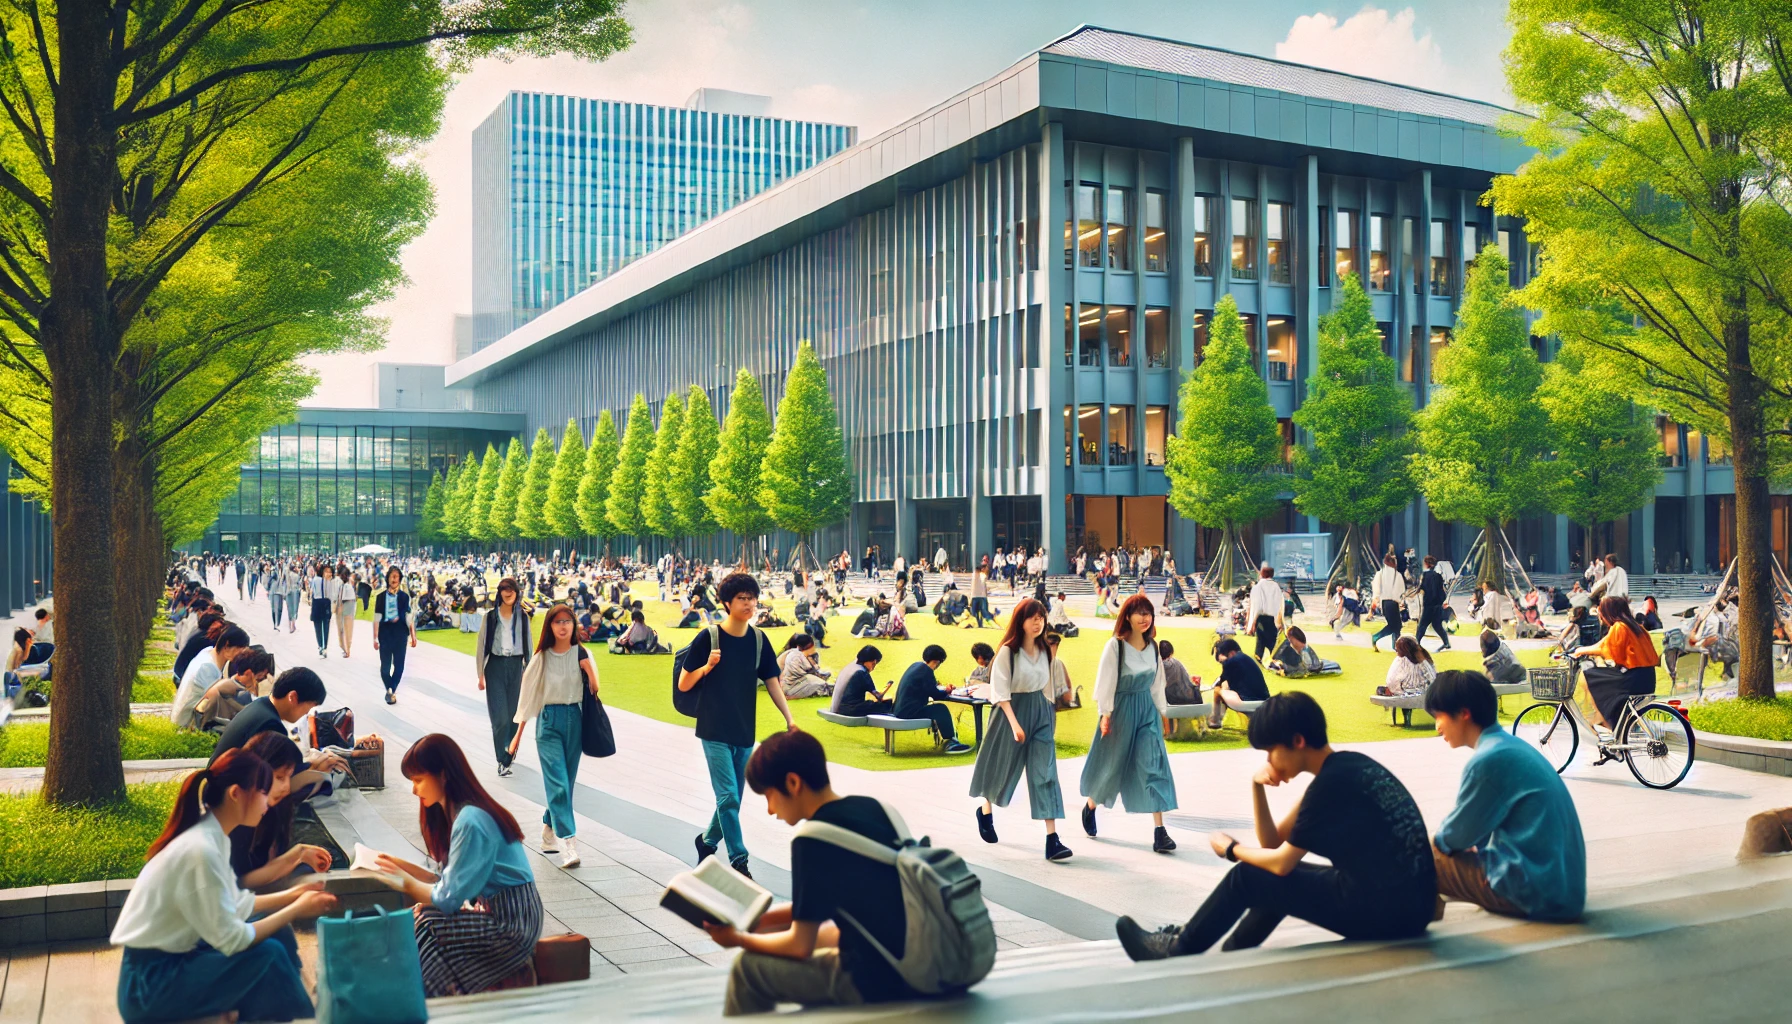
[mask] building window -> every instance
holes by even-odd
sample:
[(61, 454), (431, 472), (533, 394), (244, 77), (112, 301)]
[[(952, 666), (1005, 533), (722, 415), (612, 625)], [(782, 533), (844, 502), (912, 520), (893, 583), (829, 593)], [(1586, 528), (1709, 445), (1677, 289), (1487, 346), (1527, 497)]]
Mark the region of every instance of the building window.
[(1410, 278), (1412, 288), (1415, 292), (1422, 291), (1422, 287), (1416, 249), (1416, 218), (1402, 218), (1401, 263), (1400, 273), (1403, 280)]
[(1355, 274), (1359, 276), (1359, 283), (1367, 283), (1361, 281), (1362, 269), (1358, 261), (1357, 246), (1358, 242), (1359, 216), (1357, 211), (1339, 209), (1336, 215), (1336, 239), (1335, 260), (1336, 272), (1340, 279), (1346, 274)]
[(1449, 242), (1449, 222), (1442, 220), (1432, 220), (1430, 227), (1430, 294), (1434, 296), (1448, 296), (1452, 294), (1451, 267), (1453, 252)]
[(1145, 331), (1146, 363), (1147, 367), (1153, 369), (1167, 368), (1170, 364), (1169, 330), (1170, 312), (1166, 307), (1146, 308), (1145, 315)]
[(1328, 257), (1332, 244), (1328, 207), (1318, 207), (1317, 229), (1318, 233), (1317, 244), (1317, 270), (1319, 287), (1327, 287), (1331, 286), (1330, 263)]
[(1130, 226), (1133, 218), (1132, 190), (1125, 188), (1111, 187), (1107, 190), (1106, 203), (1106, 264), (1109, 269), (1128, 271), (1132, 270)]
[(1463, 227), (1463, 246), (1464, 280), (1473, 268), (1483, 242), (1483, 235), (1480, 225), (1473, 223), (1465, 223)]
[(1168, 406), (1148, 406), (1146, 410), (1145, 431), (1145, 462), (1146, 466), (1161, 467), (1165, 466), (1166, 444), (1170, 411)]
[(1393, 343), (1394, 339), (1393, 326), (1390, 322), (1377, 322), (1376, 329), (1381, 341), (1381, 346), (1383, 354), (1391, 358), (1395, 355)]
[(1231, 204), (1232, 256), (1231, 254), (1232, 274), (1235, 278), (1254, 280), (1257, 275), (1257, 210), (1255, 201), (1246, 199), (1232, 199)]
[(1145, 217), (1144, 232), (1145, 268), (1148, 272), (1161, 273), (1168, 272), (1168, 212), (1167, 195), (1162, 191), (1148, 190), (1145, 195)]
[(1192, 260), (1193, 274), (1198, 277), (1213, 277), (1212, 230), (1212, 220), (1217, 197), (1197, 194), (1193, 199), (1193, 243)]
[(1063, 423), (1063, 441), (1064, 465), (1069, 468), (1072, 464), (1072, 453), (1077, 450), (1074, 422), (1073, 407), (1066, 405), (1063, 409), (1062, 419)]
[(1134, 309), (1128, 305), (1108, 308), (1106, 318), (1108, 365), (1112, 367), (1127, 367), (1132, 365), (1131, 357), (1134, 328)]
[(1369, 219), (1369, 254), (1367, 286), (1373, 290), (1386, 291), (1391, 288), (1391, 262), (1388, 244), (1388, 218), (1383, 215), (1372, 214)]
[(1258, 332), (1259, 324), (1257, 314), (1241, 314), (1240, 319), (1253, 367), (1258, 366), (1259, 344), (1259, 336)]
[(1298, 369), (1296, 337), (1292, 320), (1282, 317), (1270, 317), (1267, 322), (1268, 334), (1268, 379), (1272, 381), (1289, 381), (1294, 380)]
[(1429, 344), (1427, 353), (1428, 369), (1428, 381), (1433, 384), (1438, 383), (1438, 367), (1440, 356), (1448, 348), (1451, 338), (1449, 329), (1442, 327), (1433, 327), (1430, 331)]
[(1130, 465), (1135, 461), (1136, 453), (1133, 441), (1134, 433), (1134, 407), (1129, 405), (1112, 405), (1108, 407), (1106, 456), (1108, 465)]
[(1424, 345), (1423, 336), (1421, 328), (1415, 325), (1410, 328), (1409, 335), (1409, 344), (1402, 360), (1400, 380), (1407, 382), (1413, 382), (1417, 379), (1415, 366), (1416, 354)]
[(1267, 247), (1268, 281), (1275, 284), (1290, 284), (1293, 254), (1293, 212), (1291, 204), (1269, 203), (1266, 208), (1267, 218)]
[(1657, 416), (1656, 421), (1661, 440), (1660, 464), (1665, 467), (1674, 468), (1684, 464), (1679, 425), (1667, 417)]
[(1075, 200), (1078, 266), (1098, 269), (1101, 265), (1101, 225), (1099, 219), (1099, 186), (1084, 182), (1077, 187)]
[(1074, 366), (1077, 331), (1075, 309), (1073, 304), (1066, 303), (1063, 308), (1063, 360), (1065, 366)]
[(1093, 304), (1082, 304), (1080, 308), (1077, 322), (1078, 340), (1078, 365), (1088, 367), (1097, 367), (1101, 365), (1101, 306)]
[(1077, 409), (1079, 465), (1102, 465), (1101, 412), (1101, 405), (1082, 405)]
[(1209, 323), (1210, 313), (1203, 311), (1196, 311), (1192, 314), (1193, 352), (1193, 364), (1198, 367), (1204, 359), (1204, 352), (1209, 339)]

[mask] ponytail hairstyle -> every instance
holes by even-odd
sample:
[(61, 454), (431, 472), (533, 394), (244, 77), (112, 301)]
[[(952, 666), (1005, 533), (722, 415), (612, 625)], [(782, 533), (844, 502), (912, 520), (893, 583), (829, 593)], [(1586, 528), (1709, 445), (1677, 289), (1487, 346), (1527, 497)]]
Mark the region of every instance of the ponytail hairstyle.
[[(290, 792), (286, 798), (271, 806), (254, 830), (250, 846), (250, 862), (254, 868), (260, 867), (289, 847), (293, 822), (299, 801)], [(273, 773), (283, 770), (295, 773), (304, 765), (303, 756), (298, 746), (284, 732), (270, 732), (258, 733), (244, 745), (243, 750), (262, 759), (269, 766), (271, 783)]]
[(419, 807), (420, 830), (430, 857), (443, 865), (448, 862), (453, 820), (460, 810), (469, 806), (478, 807), (490, 816), (507, 842), (521, 842), (522, 831), (513, 815), (492, 798), (472, 771), (464, 753), (455, 741), (440, 733), (424, 736), (408, 748), (401, 762), (401, 773), (409, 780), (425, 773), (440, 782), (443, 792), (443, 804)]
[(199, 822), (204, 815), (220, 806), (232, 786), (267, 794), (271, 786), (272, 772), (266, 761), (247, 751), (239, 748), (228, 750), (209, 766), (191, 774), (183, 781), (168, 821), (163, 831), (147, 850), (145, 860), (151, 859), (177, 837)]

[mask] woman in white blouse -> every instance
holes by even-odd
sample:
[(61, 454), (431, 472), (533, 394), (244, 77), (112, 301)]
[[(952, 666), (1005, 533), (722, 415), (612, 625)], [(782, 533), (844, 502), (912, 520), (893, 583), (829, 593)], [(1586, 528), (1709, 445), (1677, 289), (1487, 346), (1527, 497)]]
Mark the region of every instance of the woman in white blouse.
[(336, 577), (335, 610), (339, 648), (344, 658), (350, 657), (356, 619), (356, 603), (358, 595), (357, 578), (345, 563), (338, 563)]
[(310, 600), (310, 615), (320, 658), (327, 658), (330, 621), (338, 591), (335, 584), (333, 567), (326, 563), (318, 563), (315, 568), (316, 575), (308, 581)]
[(1031, 817), (1044, 821), (1046, 832), (1045, 857), (1055, 862), (1069, 859), (1073, 853), (1060, 842), (1055, 823), (1063, 817), (1063, 801), (1057, 773), (1055, 741), (1055, 712), (1048, 692), (1051, 681), (1051, 653), (1043, 638), (1047, 611), (1037, 600), (1025, 599), (1015, 607), (990, 669), (991, 699), (1002, 713), (995, 716), (979, 750), (969, 794), (984, 801), (975, 813), (980, 835), (989, 844), (998, 841), (993, 822), (993, 806), (1008, 806), (1023, 771), (1027, 776)]
[(1394, 657), (1387, 674), (1385, 689), (1389, 695), (1402, 696), (1421, 695), (1437, 677), (1437, 670), (1429, 653), (1411, 636), (1402, 635), (1394, 641)]
[(126, 900), (109, 941), (123, 949), (117, 992), (118, 1011), (126, 1024), (146, 1024), (226, 1015), (245, 1020), (287, 1020), (312, 1017), (314, 1009), (301, 975), (299, 954), (290, 923), (328, 913), (337, 902), (317, 881), (260, 897), (239, 887), (230, 863), (229, 832), (240, 826), (255, 827), (265, 813), (273, 774), (265, 760), (237, 748), (184, 780), (165, 830), (149, 849), (147, 863)]
[[(586, 688), (596, 698), (600, 692), (595, 664), (576, 639), (577, 621), (569, 605), (557, 604), (547, 611), (534, 656), (522, 673), (517, 709), (513, 721), (519, 728), (536, 718), (536, 745), (547, 805), (543, 813), (541, 841), (543, 853), (562, 852), (561, 868), (576, 867), (582, 861), (575, 840), (576, 826), (572, 798), (583, 750), (581, 709)], [(509, 744), (508, 753), (514, 759), (523, 734), (518, 727)]]
[(1111, 641), (1104, 645), (1095, 680), (1095, 697), (1100, 719), (1081, 776), (1081, 791), (1087, 800), (1081, 818), (1086, 833), (1093, 838), (1097, 834), (1096, 805), (1112, 808), (1119, 798), (1128, 813), (1152, 813), (1155, 828), (1153, 850), (1165, 854), (1177, 848), (1163, 824), (1163, 814), (1178, 807), (1161, 723), (1167, 711), (1166, 677), (1155, 639), (1155, 612), (1149, 597), (1134, 594), (1121, 608)]

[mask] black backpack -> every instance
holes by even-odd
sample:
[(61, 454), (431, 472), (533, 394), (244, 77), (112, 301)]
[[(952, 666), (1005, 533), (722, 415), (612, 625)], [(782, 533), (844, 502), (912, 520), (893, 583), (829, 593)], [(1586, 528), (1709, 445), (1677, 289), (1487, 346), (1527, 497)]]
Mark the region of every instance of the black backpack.
[[(698, 713), (700, 683), (687, 691), (680, 689), (678, 685), (691, 643), (676, 651), (672, 667), (672, 699), (675, 710), (689, 718), (696, 718)], [(757, 638), (755, 653), (755, 672), (766, 643), (765, 633), (750, 624), (747, 630)], [(711, 652), (719, 650), (719, 624), (710, 624), (705, 630), (709, 637)]]

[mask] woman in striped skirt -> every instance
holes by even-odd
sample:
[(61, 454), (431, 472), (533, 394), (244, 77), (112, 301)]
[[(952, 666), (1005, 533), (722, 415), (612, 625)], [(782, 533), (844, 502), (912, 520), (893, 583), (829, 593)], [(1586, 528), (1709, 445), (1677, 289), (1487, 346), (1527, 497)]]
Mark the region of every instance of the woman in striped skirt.
[(377, 859), (382, 870), (398, 875), (397, 888), (416, 900), (415, 926), (426, 994), (431, 997), (472, 994), (491, 988), (529, 966), (542, 929), (543, 911), (516, 819), (485, 792), (456, 742), (442, 734), (426, 735), (406, 751), (400, 768), (420, 800), (420, 828), (435, 871), (382, 854)]

